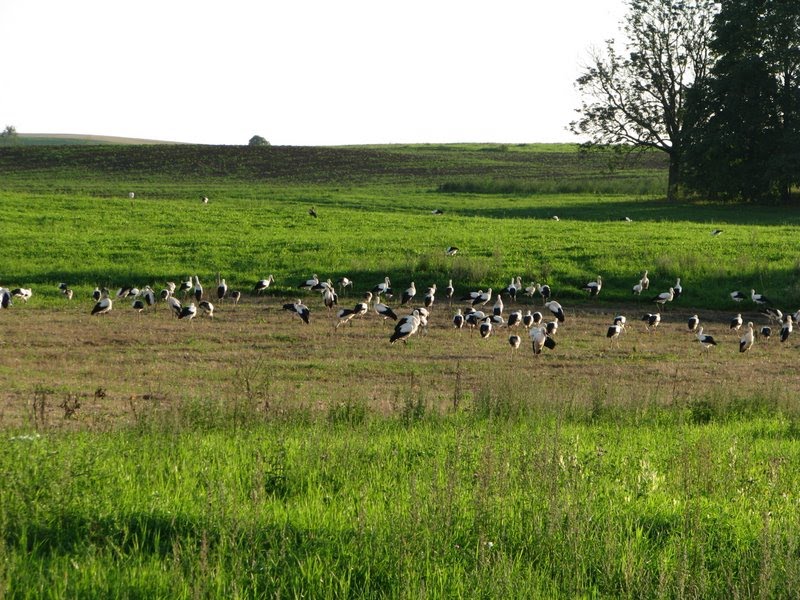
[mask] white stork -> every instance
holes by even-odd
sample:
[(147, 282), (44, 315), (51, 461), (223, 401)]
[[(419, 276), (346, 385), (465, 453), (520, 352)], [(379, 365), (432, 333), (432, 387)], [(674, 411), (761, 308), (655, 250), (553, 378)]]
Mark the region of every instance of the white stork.
[(447, 256), (454, 256), (459, 250), (459, 248), (454, 246), (448, 246), (445, 250), (446, 257)]
[(650, 331), (658, 326), (661, 320), (660, 313), (646, 313), (641, 320), (645, 322), (647, 331)]
[(309, 324), (310, 320), (310, 312), (307, 306), (303, 304), (301, 300), (297, 299), (294, 303), (285, 303), (282, 307), (283, 309), (296, 314), (300, 317), (305, 324)]
[(12, 290), (10, 294), (14, 297), (22, 299), (26, 303), (32, 296), (32, 290), (29, 288), (23, 288), (19, 287)]
[(350, 287), (352, 290), (353, 286), (353, 281), (348, 278), (349, 277), (344, 276), (337, 280), (337, 285), (340, 289), (340, 293), (344, 293), (345, 288)]
[(133, 301), (132, 306), (133, 309), (136, 310), (139, 315), (141, 314), (145, 307), (145, 304), (143, 300), (138, 298)]
[(197, 302), (201, 301), (203, 294), (203, 287), (199, 281), (199, 277), (195, 274), (194, 279), (195, 282), (193, 291), (194, 295)]
[(545, 303), (545, 307), (549, 309), (553, 315), (557, 318), (558, 322), (563, 323), (565, 320), (565, 314), (562, 306), (558, 302), (553, 300)]
[(640, 281), (643, 290), (648, 290), (649, 288), (650, 281), (648, 277), (648, 270), (645, 270), (642, 277)]
[(602, 287), (602, 281), (601, 276), (598, 275), (596, 281), (589, 282), (582, 287), (583, 291), (588, 291), (590, 297), (596, 297), (599, 293)]
[(536, 289), (542, 297), (545, 304), (549, 301), (552, 292), (550, 286), (546, 284), (540, 284), (536, 283)]
[(739, 349), (740, 353), (744, 353), (752, 347), (755, 338), (753, 328), (753, 322), (748, 322), (747, 326), (748, 328), (744, 335), (740, 338)]
[(760, 336), (767, 340), (771, 337), (772, 328), (768, 326), (762, 326), (759, 332)]
[(622, 331), (622, 325), (615, 323), (608, 327), (607, 336), (610, 340), (611, 345), (613, 346), (615, 341), (619, 342), (618, 341), (620, 335)]
[(390, 338), (390, 344), (393, 344), (397, 341), (402, 341), (406, 344), (409, 337), (417, 332), (421, 324), (421, 320), (419, 310), (414, 310), (413, 313), (402, 318), (396, 324), (394, 332)]
[(514, 334), (509, 336), (508, 341), (511, 348), (511, 355), (513, 359), (515, 351), (520, 347), (521, 343), (521, 336)]
[(687, 324), (688, 330), (691, 332), (695, 332), (699, 326), (700, 320), (698, 315), (694, 314), (688, 319)]
[(297, 288), (302, 289), (310, 290), (316, 286), (320, 283), (319, 277), (315, 274), (313, 274), (312, 277), (299, 284)]
[(210, 301), (204, 300), (199, 303), (198, 307), (203, 315), (207, 316), (212, 319), (214, 315), (214, 305)]
[(145, 302), (147, 306), (154, 306), (156, 303), (156, 297), (154, 292), (150, 286), (146, 285), (141, 292), (141, 295)]
[(178, 299), (173, 296), (167, 296), (166, 300), (172, 312), (176, 317), (180, 317), (181, 312), (183, 307), (181, 303)]
[(751, 299), (755, 304), (762, 305), (767, 304), (772, 302), (762, 294), (757, 294), (754, 289), (751, 289)]
[(262, 279), (256, 282), (253, 289), (254, 292), (259, 295), (264, 291), (268, 289), (273, 282), (274, 284), (274, 278), (271, 273), (266, 279)]
[(779, 309), (772, 307), (768, 307), (760, 311), (766, 315), (771, 322), (780, 323), (784, 321), (784, 317), (783, 313)]
[(493, 329), (493, 325), (490, 316), (486, 316), (480, 323), (479, 331), (482, 338), (487, 338), (491, 336)]
[(452, 301), (452, 297), (454, 293), (455, 290), (451, 279), (450, 278), (447, 286), (445, 290), (445, 295), (448, 299), (448, 303), (449, 305)]
[(744, 293), (740, 291), (736, 290), (730, 293), (730, 295), (731, 299), (736, 302), (740, 302), (746, 298), (747, 297), (745, 293)]
[(453, 326), (457, 329), (462, 329), (465, 321), (464, 316), (460, 308), (458, 308), (457, 311), (452, 320)]
[(241, 291), (237, 290), (233, 290), (231, 293), (231, 298), (234, 304), (234, 306), (236, 306), (241, 297)]
[(672, 301), (674, 297), (674, 288), (670, 287), (667, 292), (663, 292), (658, 295), (652, 300), (659, 305), (659, 310), (664, 309), (666, 303)]
[(780, 332), (780, 341), (785, 342), (789, 337), (793, 329), (793, 318), (791, 314), (787, 314), (784, 318), (782, 326)]
[(640, 295), (644, 288), (642, 283), (642, 279), (636, 285), (632, 286), (632, 293), (635, 295)]
[(557, 333), (559, 325), (558, 321), (554, 320), (546, 323), (545, 325), (545, 329), (548, 336), (553, 336)]
[(374, 306), (374, 310), (377, 314), (383, 318), (381, 321), (385, 323), (386, 319), (391, 319), (394, 321), (398, 320), (396, 313), (387, 305), (381, 302), (377, 302)]
[(380, 283), (373, 287), (371, 291), (378, 296), (384, 294), (388, 297), (391, 297), (392, 291), (390, 280), (388, 276), (384, 278), (384, 282)]
[(407, 289), (403, 293), (401, 299), (401, 305), (404, 305), (411, 301), (416, 294), (415, 282), (412, 281)]
[(682, 293), (681, 279), (677, 278), (676, 284), (673, 287), (674, 298), (676, 299), (680, 297)]
[(485, 292), (481, 292), (477, 297), (472, 300), (472, 306), (476, 306), (479, 305), (483, 306), (487, 304), (491, 300), (493, 291), (491, 287)]
[(179, 319), (187, 319), (191, 321), (197, 314), (197, 308), (194, 302), (191, 302), (188, 306), (184, 306), (178, 316)]
[(101, 315), (109, 313), (112, 309), (113, 304), (111, 299), (107, 293), (103, 293), (100, 298), (96, 303), (91, 311), (91, 315)]
[(523, 319), (523, 315), (521, 310), (517, 310), (510, 313), (508, 319), (507, 323), (507, 327), (511, 328), (512, 327), (518, 326), (522, 323)]
[(224, 278), (223, 277), (217, 287), (217, 297), (221, 302), (226, 295), (228, 291), (228, 287)]
[(182, 281), (180, 285), (179, 289), (183, 294), (184, 300), (188, 294), (192, 291), (193, 285), (193, 281), (191, 276), (188, 276), (187, 280)]
[(717, 345), (717, 343), (711, 335), (705, 334), (703, 332), (703, 327), (699, 327), (699, 328), (696, 334), (697, 339), (706, 352), (708, 352), (709, 347)]
[(436, 285), (434, 282), (428, 289), (424, 298), (424, 307), (429, 308), (434, 304), (435, 298), (436, 289)]
[(543, 346), (552, 350), (555, 348), (556, 344), (555, 340), (548, 335), (544, 327), (540, 327), (538, 328), (534, 328), (530, 330), (529, 334), (532, 344), (533, 354), (537, 356), (541, 354)]
[(331, 309), (338, 304), (338, 296), (335, 291), (331, 288), (330, 288), (323, 291), (323, 302), (327, 309)]
[(738, 332), (741, 327), (743, 323), (743, 319), (741, 313), (739, 313), (730, 320), (730, 329)]
[(500, 294), (498, 294), (492, 310), (494, 315), (502, 315), (504, 308), (504, 304), (502, 298)]

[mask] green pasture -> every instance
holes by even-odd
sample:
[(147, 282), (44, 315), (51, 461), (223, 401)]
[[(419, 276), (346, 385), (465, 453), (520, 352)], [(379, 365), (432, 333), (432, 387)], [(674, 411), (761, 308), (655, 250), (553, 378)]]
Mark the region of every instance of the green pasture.
[[(195, 274), (208, 283), (219, 274), (243, 290), (271, 272), (279, 292), (290, 293), (297, 282), (315, 273), (325, 278), (346, 275), (366, 290), (387, 275), (401, 288), (413, 280), (421, 288), (453, 278), (458, 290), (506, 286), (512, 276), (551, 284), (561, 300), (581, 299), (580, 286), (600, 274), (605, 282), (599, 303), (624, 302), (645, 268), (656, 290), (665, 291), (680, 276), (690, 304), (703, 308), (730, 308), (729, 291), (754, 288), (789, 309), (800, 303), (798, 211), (786, 206), (736, 206), (696, 202), (671, 205), (654, 194), (552, 192), (560, 185), (580, 190), (586, 181), (606, 180), (606, 189), (629, 189), (631, 181), (649, 181), (661, 175), (653, 159), (631, 168), (608, 168), (607, 158), (586, 158), (575, 150), (540, 152), (538, 147), (426, 147), (315, 149), (267, 149), (260, 163), (249, 148), (129, 147), (129, 156), (115, 146), (79, 147), (1, 149), (0, 226), (15, 249), (0, 258), (0, 284), (40, 288), (44, 301), (57, 282), (65, 281), (82, 293), (99, 285), (153, 285)], [(443, 249), (453, 244), (462, 249), (456, 257), (446, 258)], [(306, 212), (314, 205), (321, 218), (313, 219)], [(212, 198), (206, 207), (198, 201), (204, 193)], [(709, 235), (715, 227), (725, 230), (719, 237)], [(129, 190), (138, 194), (133, 203), (126, 198)]]
[[(0, 286), (33, 288), (33, 298), (0, 314), (0, 598), (795, 598), (800, 587), (800, 416), (796, 342), (760, 341), (744, 355), (726, 321), (737, 310), (760, 322), (755, 305), (730, 301), (729, 291), (757, 289), (786, 311), (800, 307), (800, 214), (795, 207), (663, 201), (664, 161), (656, 154), (618, 161), (609, 154), (582, 154), (575, 146), (463, 144), (328, 148), (161, 146), (25, 146), (0, 148)], [(313, 273), (333, 280), (346, 275), (356, 283), (342, 305), (390, 275), (395, 288), (455, 282), (458, 291), (505, 287), (513, 276), (550, 284), (569, 310), (555, 350), (533, 359), (526, 344), (511, 356), (505, 329), (488, 339), (450, 327), (452, 311), (439, 296), (428, 333), (390, 347), (389, 330), (371, 315), (338, 330), (316, 296), (296, 288)], [(107, 317), (89, 317), (94, 286), (161, 285), (197, 274), (210, 291), (218, 274), (247, 294), (255, 281), (273, 273), (276, 283), (266, 296), (220, 305), (215, 320), (177, 321), (160, 306), (139, 316), (121, 301)], [(681, 278), (685, 295), (666, 310), (659, 330), (646, 331), (636, 317), (654, 305), (629, 293), (646, 268), (655, 294)], [(721, 344), (704, 355), (684, 323), (695, 309)], [(300, 294), (314, 310), (310, 326), (281, 310), (281, 302)], [(621, 308), (629, 315), (630, 327), (615, 347), (604, 337), (609, 321)], [(579, 287), (601, 275), (605, 284), (599, 297), (588, 301)], [(76, 290), (72, 303), (59, 296), (60, 281)], [(462, 249), (452, 258), (443, 252), (451, 244)]]

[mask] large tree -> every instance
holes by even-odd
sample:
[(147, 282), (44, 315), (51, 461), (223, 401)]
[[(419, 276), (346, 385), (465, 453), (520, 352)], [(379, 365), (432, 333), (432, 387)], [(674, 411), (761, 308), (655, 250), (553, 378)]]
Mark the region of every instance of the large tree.
[(687, 93), (691, 86), (707, 77), (711, 62), (709, 47), (711, 22), (716, 11), (716, 3), (712, 0), (627, 0), (628, 11), (621, 27), (626, 38), (620, 47), (614, 40), (607, 41), (604, 51), (594, 51), (577, 84), (583, 98), (579, 119), (570, 124), (571, 131), (589, 139), (589, 145), (624, 145), (631, 148), (652, 148), (663, 151), (669, 156), (668, 198), (675, 199), (681, 182), (680, 167), (682, 162), (683, 140), (692, 123), (687, 121), (685, 108)]
[(689, 110), (698, 125), (687, 139), (685, 158), (688, 184), (697, 190), (711, 195), (752, 200), (775, 197), (788, 201), (792, 186), (800, 182), (800, 3), (783, 0), (727, 0), (714, 22), (712, 49), (717, 58), (709, 78), (690, 95)]

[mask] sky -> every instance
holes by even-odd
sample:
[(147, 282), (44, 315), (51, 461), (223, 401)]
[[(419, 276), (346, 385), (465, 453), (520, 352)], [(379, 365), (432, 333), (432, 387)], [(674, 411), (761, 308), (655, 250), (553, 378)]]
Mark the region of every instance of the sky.
[(211, 2), (204, 0), (0, 0), (0, 62), (5, 80), (0, 93), (0, 126), (13, 125), (19, 133), (61, 133), (105, 135), (208, 144), (245, 144), (255, 134), (275, 145), (322, 145), (483, 142), (518, 143), (581, 141), (566, 129), (581, 101), (574, 83), (592, 50), (618, 34), (624, 11), (624, 0), (483, 0), (405, 0), (401, 2), (342, 0), (230, 0)]

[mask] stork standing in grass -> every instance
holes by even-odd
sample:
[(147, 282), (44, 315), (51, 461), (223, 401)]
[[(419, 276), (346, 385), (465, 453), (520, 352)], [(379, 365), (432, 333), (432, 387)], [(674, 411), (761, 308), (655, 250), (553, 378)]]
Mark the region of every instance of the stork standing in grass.
[(428, 289), (425, 295), (424, 300), (424, 306), (429, 309), (434, 305), (436, 289), (437, 289), (435, 282)]
[(618, 344), (619, 337), (622, 331), (623, 327), (621, 324), (615, 323), (608, 327), (607, 334), (606, 334), (610, 341), (611, 346), (613, 346), (616, 340)]
[(512, 360), (516, 351), (521, 345), (521, 337), (515, 334), (509, 335), (508, 341), (511, 348), (511, 355)]
[(602, 281), (601, 276), (598, 275), (596, 281), (591, 281), (584, 285), (582, 289), (589, 292), (589, 297), (596, 297), (599, 293), (602, 288)]
[(674, 297), (674, 288), (670, 287), (667, 292), (663, 292), (657, 295), (653, 300), (659, 306), (659, 311), (664, 309), (666, 303), (672, 301)]
[(380, 283), (373, 287), (371, 291), (378, 296), (385, 295), (390, 298), (392, 291), (390, 279), (388, 276), (384, 278), (384, 282)]
[(744, 353), (752, 347), (755, 338), (753, 328), (753, 322), (748, 322), (747, 326), (747, 330), (740, 340), (739, 349), (740, 353)]
[(677, 278), (676, 284), (673, 287), (674, 298), (676, 299), (680, 297), (682, 295), (683, 289), (681, 283), (681, 279)]
[(755, 304), (762, 305), (771, 303), (769, 299), (762, 294), (757, 294), (755, 289), (751, 289), (751, 299)]
[(743, 319), (741, 313), (739, 313), (730, 320), (730, 329), (735, 332), (739, 331), (743, 324)]
[(214, 313), (214, 305), (210, 301), (204, 300), (199, 303), (198, 307), (202, 314), (209, 317), (211, 319), (213, 319)]
[(283, 304), (283, 309), (298, 315), (305, 324), (309, 324), (310, 320), (310, 312), (307, 306), (303, 304), (301, 300), (297, 299), (294, 303), (287, 303)]
[(199, 278), (196, 274), (194, 277), (195, 282), (194, 287), (194, 296), (196, 301), (199, 302), (201, 301), (203, 294), (203, 288), (199, 280)]
[(452, 279), (449, 279), (447, 287), (445, 289), (445, 295), (448, 301), (448, 305), (450, 305), (451, 304), (453, 295), (455, 290), (453, 284)]
[(321, 283), (317, 274), (313, 274), (312, 277), (300, 283), (298, 286), (299, 289), (303, 289), (310, 290)]
[(530, 330), (529, 334), (532, 344), (533, 355), (537, 356), (541, 354), (544, 347), (546, 347), (551, 350), (555, 348), (556, 344), (555, 340), (548, 335), (544, 327), (537, 328), (534, 328)]
[(453, 325), (456, 329), (461, 330), (463, 327), (465, 321), (464, 316), (460, 308), (458, 308), (456, 313), (452, 319)]
[(262, 279), (256, 282), (254, 286), (253, 290), (258, 296), (264, 291), (268, 289), (273, 282), (274, 284), (274, 278), (271, 273), (266, 279)]
[(642, 277), (640, 281), (643, 290), (647, 290), (649, 289), (650, 281), (648, 277), (648, 270), (645, 270)]
[(99, 315), (108, 314), (112, 310), (113, 304), (111, 299), (107, 293), (103, 293), (100, 298), (96, 303), (91, 311), (91, 315)]
[(386, 319), (391, 319), (397, 322), (398, 318), (394, 311), (387, 305), (379, 301), (374, 305), (374, 310), (378, 315), (382, 317), (382, 323), (385, 323)]
[(703, 327), (699, 327), (696, 334), (697, 339), (700, 343), (705, 352), (707, 353), (709, 348), (713, 346), (717, 345), (717, 343), (711, 335), (704, 334)]
[(178, 316), (179, 319), (187, 319), (190, 321), (196, 316), (197, 312), (197, 308), (194, 302), (191, 302), (188, 306), (184, 306), (181, 311), (181, 312)]
[(546, 303), (545, 306), (557, 319), (559, 323), (565, 323), (565, 314), (562, 306), (558, 302), (553, 300)]
[(731, 299), (736, 302), (740, 302), (746, 298), (746, 294), (738, 290), (736, 290), (730, 293), (730, 295)]
[(787, 341), (793, 329), (793, 318), (791, 314), (787, 314), (784, 318), (782, 326), (780, 332), (780, 341), (783, 342)]
[(170, 295), (165, 299), (170, 309), (174, 316), (179, 317), (182, 311), (182, 305), (180, 301), (175, 297)]
[(228, 287), (224, 278), (223, 277), (217, 287), (217, 297), (222, 303), (228, 291)]
[(690, 316), (687, 322), (687, 327), (690, 332), (695, 332), (699, 325), (700, 321), (699, 317), (696, 313), (695, 315)]
[(647, 313), (642, 316), (641, 320), (645, 322), (647, 331), (649, 332), (656, 329), (661, 321), (661, 317), (660, 313)]
[(404, 305), (410, 302), (414, 297), (416, 293), (415, 283), (412, 281), (407, 289), (403, 293), (401, 299), (401, 305)]
[(390, 338), (390, 344), (393, 344), (398, 341), (402, 341), (406, 344), (409, 337), (417, 333), (421, 323), (420, 313), (416, 309), (413, 313), (402, 318), (396, 324), (394, 332)]

